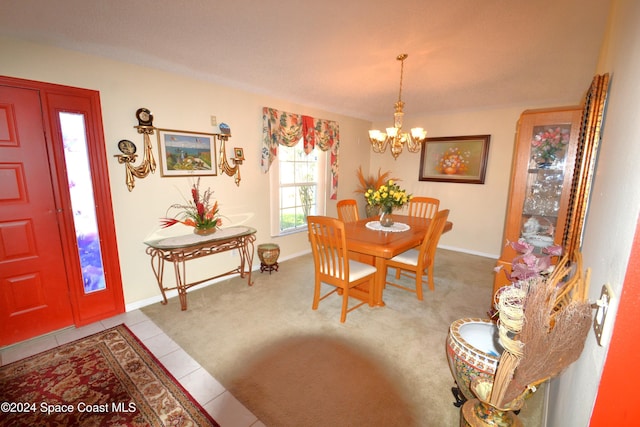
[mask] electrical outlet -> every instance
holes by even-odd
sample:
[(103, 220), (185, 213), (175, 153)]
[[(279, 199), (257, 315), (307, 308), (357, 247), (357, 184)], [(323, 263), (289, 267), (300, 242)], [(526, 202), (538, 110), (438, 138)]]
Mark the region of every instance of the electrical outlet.
[(598, 344), (602, 346), (602, 341), (604, 333), (608, 311), (612, 303), (614, 296), (611, 286), (607, 283), (602, 287), (600, 299), (598, 299), (594, 305), (596, 309), (593, 325), (594, 330)]
[(211, 125), (213, 126), (217, 126), (217, 120), (216, 116), (213, 116), (212, 114), (211, 119)]

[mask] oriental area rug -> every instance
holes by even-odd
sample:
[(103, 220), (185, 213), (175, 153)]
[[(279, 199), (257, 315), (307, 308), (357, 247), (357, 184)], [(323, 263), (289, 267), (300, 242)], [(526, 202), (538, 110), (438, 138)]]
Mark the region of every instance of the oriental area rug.
[(219, 426), (142, 344), (123, 324), (4, 366), (0, 367), (0, 386), (1, 406), (0, 426), (175, 426)]

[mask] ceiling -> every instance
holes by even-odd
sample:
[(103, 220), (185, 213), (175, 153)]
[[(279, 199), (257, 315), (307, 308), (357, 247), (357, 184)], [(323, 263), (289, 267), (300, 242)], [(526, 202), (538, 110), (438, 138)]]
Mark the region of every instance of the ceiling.
[(104, 0), (22, 0), (0, 3), (0, 35), (15, 37), (173, 72), (309, 106), (372, 121), (392, 119), (393, 105), (399, 95), (400, 65), (395, 56), (406, 52), (402, 95), (407, 120), (411, 115), (495, 108), (526, 104), (554, 106), (579, 103), (594, 76), (611, 1), (605, 0), (327, 0), (313, 2), (306, 0)]

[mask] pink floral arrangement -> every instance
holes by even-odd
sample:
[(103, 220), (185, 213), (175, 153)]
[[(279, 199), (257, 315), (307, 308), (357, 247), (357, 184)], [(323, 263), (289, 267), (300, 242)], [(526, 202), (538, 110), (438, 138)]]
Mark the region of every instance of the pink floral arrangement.
[[(563, 250), (561, 246), (553, 245), (546, 247), (542, 249), (542, 254), (536, 254), (532, 251), (536, 248), (521, 238), (516, 242), (507, 242), (507, 246), (511, 246), (519, 254), (513, 259), (512, 264), (511, 272), (506, 271), (502, 266), (498, 266), (493, 269), (497, 273), (503, 271), (508, 279), (514, 287), (526, 286), (529, 280), (550, 275), (556, 266), (552, 262), (552, 258), (561, 255)], [(498, 311), (494, 306), (488, 313), (490, 319), (497, 320)], [(503, 291), (510, 286), (506, 286), (499, 289), (493, 298), (497, 301)]]
[(535, 156), (544, 161), (549, 162), (554, 160), (559, 152), (563, 150), (565, 146), (569, 143), (570, 137), (570, 130), (566, 128), (556, 127), (547, 129), (540, 132), (535, 135), (531, 142)]
[(515, 282), (522, 280), (530, 279), (542, 275), (550, 274), (553, 270), (552, 258), (562, 255), (562, 247), (557, 245), (552, 245), (542, 249), (542, 254), (534, 254), (535, 247), (524, 240), (520, 239), (516, 242), (507, 242), (519, 255), (514, 258), (512, 262), (512, 271), (508, 272), (499, 266), (494, 269), (497, 272), (503, 270), (510, 281)]

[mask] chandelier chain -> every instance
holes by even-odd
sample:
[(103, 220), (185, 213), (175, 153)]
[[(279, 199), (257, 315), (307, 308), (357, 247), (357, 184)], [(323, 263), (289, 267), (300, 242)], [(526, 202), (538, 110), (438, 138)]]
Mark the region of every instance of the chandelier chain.
[(398, 102), (402, 102), (401, 100), (403, 81), (403, 73), (404, 61), (407, 57), (409, 55), (403, 54), (402, 54), (397, 57), (397, 59), (401, 61), (401, 69), (400, 82), (399, 93)]
[(400, 62), (400, 90), (398, 93), (398, 102), (402, 102), (402, 77), (404, 73), (404, 59), (401, 59)]

